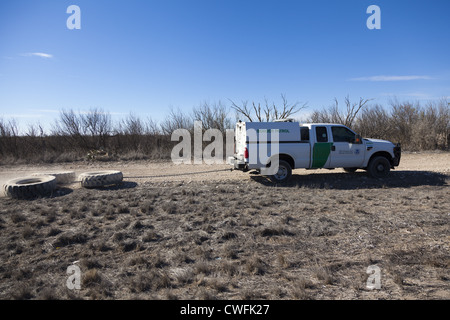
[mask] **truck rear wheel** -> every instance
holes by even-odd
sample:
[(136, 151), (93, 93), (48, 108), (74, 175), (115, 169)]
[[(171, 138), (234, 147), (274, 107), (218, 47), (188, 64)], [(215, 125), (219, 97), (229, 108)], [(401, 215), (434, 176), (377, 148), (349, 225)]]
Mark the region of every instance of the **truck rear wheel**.
[(374, 178), (382, 178), (387, 177), (390, 171), (391, 165), (389, 161), (386, 157), (380, 156), (379, 156), (372, 159), (371, 160), (368, 165), (367, 170), (370, 176)]
[(279, 164), (277, 172), (275, 175), (270, 176), (270, 179), (275, 183), (282, 183), (288, 181), (292, 174), (292, 169), (289, 163), (283, 160), (279, 160)]

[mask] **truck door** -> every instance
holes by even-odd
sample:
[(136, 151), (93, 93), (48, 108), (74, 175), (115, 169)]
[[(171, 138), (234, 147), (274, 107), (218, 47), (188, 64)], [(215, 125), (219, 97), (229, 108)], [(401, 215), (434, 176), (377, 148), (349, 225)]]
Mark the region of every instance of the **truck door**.
[(356, 134), (352, 131), (346, 127), (342, 126), (332, 126), (331, 128), (333, 143), (331, 149), (331, 157), (330, 167), (335, 168), (359, 168), (363, 165), (365, 153), (364, 148), (362, 141), (356, 141)]
[(329, 168), (330, 160), (330, 155), (332, 143), (329, 138), (329, 134), (326, 126), (317, 126), (314, 130), (316, 141), (313, 146), (312, 151), (312, 162), (311, 168)]

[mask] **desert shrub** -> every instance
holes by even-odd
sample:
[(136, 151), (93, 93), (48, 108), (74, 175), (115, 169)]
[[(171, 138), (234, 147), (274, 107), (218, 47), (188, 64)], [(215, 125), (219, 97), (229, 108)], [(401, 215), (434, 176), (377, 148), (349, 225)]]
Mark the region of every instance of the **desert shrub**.
[(395, 143), (400, 142), (404, 150), (411, 151), (436, 150), (448, 150), (450, 141), (450, 103), (446, 100), (428, 102), (425, 106), (419, 102), (400, 102), (396, 100), (390, 102), (390, 110), (378, 104), (372, 105), (367, 105), (368, 100), (361, 99), (359, 103), (352, 103), (346, 98), (345, 103), (346, 107), (343, 111), (336, 100), (336, 104), (328, 109), (318, 110), (314, 111), (311, 115), (305, 122), (318, 123), (340, 123), (348, 126), (364, 137), (389, 140)]
[(384, 117), (385, 125), (386, 130), (383, 134), (385, 138), (394, 142), (400, 142), (405, 149), (410, 151), (433, 150), (439, 149), (444, 150), (449, 148), (450, 132), (450, 107), (447, 101), (443, 100), (438, 102), (431, 102), (424, 106), (417, 103), (412, 103), (408, 102), (400, 103), (395, 100), (392, 104), (392, 110), (388, 117)]

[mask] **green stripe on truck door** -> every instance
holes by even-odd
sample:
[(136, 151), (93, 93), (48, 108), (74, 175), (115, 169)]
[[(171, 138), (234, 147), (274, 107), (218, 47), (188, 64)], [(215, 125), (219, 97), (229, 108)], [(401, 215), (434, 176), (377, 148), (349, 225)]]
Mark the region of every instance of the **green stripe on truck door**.
[(313, 149), (313, 162), (311, 168), (322, 168), (326, 163), (329, 157), (333, 143), (315, 143)]

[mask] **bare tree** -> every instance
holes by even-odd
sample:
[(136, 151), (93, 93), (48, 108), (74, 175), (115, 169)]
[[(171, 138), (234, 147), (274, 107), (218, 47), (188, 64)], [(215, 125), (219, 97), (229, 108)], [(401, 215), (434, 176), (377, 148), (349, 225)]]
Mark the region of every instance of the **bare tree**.
[(411, 137), (410, 139), (415, 142), (413, 146), (419, 150), (424, 150), (443, 149), (448, 148), (448, 135), (450, 127), (450, 109), (448, 106), (448, 102), (444, 101), (437, 102), (430, 102), (424, 107), (418, 107), (418, 116), (415, 123), (412, 124), (412, 128), (410, 131)]
[(420, 106), (417, 102), (416, 104), (409, 102), (399, 103), (398, 101), (394, 101), (390, 103), (392, 107), (391, 116), (391, 120), (393, 132), (393, 139), (398, 142), (401, 142), (405, 147), (409, 147), (411, 141), (414, 125), (418, 123), (419, 117), (419, 112)]
[(318, 110), (313, 111), (312, 113), (306, 121), (306, 122), (311, 123), (330, 123), (334, 122), (331, 119), (331, 113), (327, 110), (325, 109), (320, 111)]
[(91, 138), (90, 141), (91, 146), (96, 149), (105, 148), (107, 143), (106, 141), (107, 137), (111, 134), (112, 130), (112, 123), (110, 114), (100, 109), (95, 108), (88, 111), (89, 112), (81, 113), (79, 116), (82, 127), (82, 131), (84, 135), (90, 135)]
[(106, 144), (105, 138), (110, 134), (112, 130), (112, 126), (111, 117), (109, 113), (107, 113), (100, 109), (91, 109), (90, 111), (80, 115), (81, 126), (82, 125), (83, 134), (90, 134), (92, 138), (97, 138), (96, 149), (103, 146), (103, 148)]
[(25, 134), (26, 136), (34, 138), (34, 137), (38, 137), (42, 138), (45, 137), (45, 132), (41, 124), (39, 122), (36, 124), (31, 124), (28, 126), (28, 130)]
[(6, 121), (0, 118), (0, 154), (5, 155), (9, 153), (16, 157), (18, 156), (18, 143), (19, 129), (18, 124), (15, 119), (13, 119)]
[(80, 112), (76, 113), (72, 110), (62, 110), (60, 113), (60, 117), (54, 126), (52, 132), (55, 135), (63, 137), (72, 144), (83, 149), (97, 149), (106, 145), (106, 138), (112, 131), (112, 127), (110, 114), (98, 109), (92, 109), (87, 112)]
[(333, 122), (341, 123), (348, 127), (352, 126), (359, 112), (365, 107), (368, 102), (373, 99), (366, 99), (360, 98), (358, 102), (351, 102), (347, 95), (344, 100), (346, 106), (346, 110), (343, 114), (339, 108), (339, 102), (335, 97), (335, 105), (331, 108), (332, 114), (332, 118), (337, 120)]
[(119, 124), (120, 132), (125, 135), (144, 135), (146, 130), (145, 129), (145, 125), (141, 119), (134, 114), (130, 113), (127, 118), (123, 119)]
[[(277, 108), (274, 103), (270, 111), (272, 112), (271, 117), (272, 120), (285, 119), (289, 118), (290, 116), (295, 114), (299, 112), (301, 110), (307, 108), (307, 104), (305, 102), (304, 104), (300, 106), (298, 101), (297, 103), (291, 104), (289, 103), (284, 94), (281, 95), (282, 101), (282, 107), (281, 109)], [(267, 107), (267, 102), (266, 105)]]
[(243, 101), (240, 106), (234, 102), (230, 100), (232, 104), (232, 108), (240, 115), (244, 116), (245, 119), (251, 122), (268, 122), (270, 121), (286, 119), (297, 113), (301, 110), (307, 107), (306, 103), (301, 106), (299, 102), (293, 103), (289, 103), (285, 95), (281, 94), (282, 102), (281, 106), (278, 106), (274, 103), (269, 104), (268, 100), (265, 98), (265, 105), (262, 107), (260, 103), (253, 102), (251, 107), (248, 106), (248, 101)]
[(366, 99), (360, 98), (358, 102), (351, 102), (348, 96), (344, 99), (345, 107), (346, 105), (345, 111), (341, 110), (337, 98), (335, 98), (335, 104), (328, 109), (325, 109), (321, 111), (314, 111), (308, 120), (308, 122), (317, 123), (337, 123), (342, 124), (348, 127), (352, 127), (354, 123), (357, 116), (364, 107), (366, 107), (368, 102), (373, 99)]
[(143, 121), (139, 117), (132, 113), (130, 113), (126, 118), (121, 120), (115, 130), (117, 146), (119, 149), (128, 151), (132, 150), (137, 151), (137, 150), (141, 151), (143, 139), (146, 133), (145, 125)]
[(223, 132), (232, 127), (231, 125), (231, 121), (228, 116), (229, 111), (226, 106), (219, 101), (218, 103), (214, 103), (212, 104), (205, 102), (199, 106), (193, 108), (193, 113), (192, 117), (193, 121), (200, 121), (204, 130), (211, 129), (217, 129)]
[(161, 135), (161, 130), (159, 124), (149, 117), (148, 116), (147, 121), (145, 124), (145, 130), (146, 134), (153, 135)]
[(82, 129), (81, 122), (79, 118), (72, 109), (68, 110), (62, 109), (60, 113), (59, 121), (56, 122), (53, 128), (53, 133), (58, 135), (77, 136), (82, 136)]
[(173, 108), (171, 108), (169, 114), (161, 124), (161, 129), (164, 135), (170, 135), (177, 129), (182, 129), (193, 130), (193, 122), (190, 116), (185, 114), (178, 108), (176, 112)]
[[(241, 114), (245, 118), (251, 122), (253, 122), (253, 118), (251, 114), (252, 114), (252, 109), (248, 107), (248, 101), (243, 101), (241, 102), (241, 106), (238, 105), (234, 102), (230, 100), (232, 104), (232, 108), (238, 113), (236, 114)], [(255, 106), (253, 103), (253, 107), (255, 108)]]
[(365, 137), (375, 138), (380, 139), (388, 139), (392, 134), (392, 126), (389, 113), (380, 105), (377, 104), (369, 108), (363, 110), (359, 116), (354, 122), (353, 126), (355, 131)]

